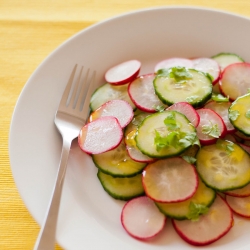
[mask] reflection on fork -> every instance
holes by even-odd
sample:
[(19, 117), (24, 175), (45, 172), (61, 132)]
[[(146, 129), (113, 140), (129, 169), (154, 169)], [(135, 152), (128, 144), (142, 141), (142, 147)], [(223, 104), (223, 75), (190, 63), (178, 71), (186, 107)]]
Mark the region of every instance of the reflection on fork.
[(89, 104), (91, 96), (95, 87), (95, 72), (91, 73), (89, 68), (84, 76), (82, 76), (83, 66), (75, 82), (74, 80), (76, 74), (77, 65), (75, 65), (63, 94), (57, 111), (56, 112), (54, 122), (63, 139), (63, 144), (61, 158), (54, 188), (49, 205), (46, 212), (45, 218), (36, 242), (35, 245), (34, 250), (50, 250), (54, 249), (55, 242), (56, 228), (59, 209), (63, 184), (66, 171), (69, 153), (72, 141), (78, 136), (80, 130), (87, 120), (89, 112)]

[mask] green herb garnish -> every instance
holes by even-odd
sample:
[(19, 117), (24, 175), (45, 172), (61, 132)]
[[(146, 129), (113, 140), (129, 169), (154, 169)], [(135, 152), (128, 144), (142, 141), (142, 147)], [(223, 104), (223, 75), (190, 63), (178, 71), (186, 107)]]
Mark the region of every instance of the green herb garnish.
[(202, 133), (205, 134), (209, 135), (215, 138), (219, 138), (220, 134), (220, 130), (219, 129), (218, 124), (212, 124), (211, 120), (210, 123), (210, 125), (203, 125), (202, 128)]
[(173, 79), (178, 83), (181, 84), (186, 83), (186, 81), (192, 79), (193, 76), (192, 75), (187, 68), (183, 67), (180, 67), (176, 66), (178, 67), (174, 67), (167, 69), (161, 69), (157, 71), (157, 75), (160, 76), (165, 76), (169, 77)]
[(216, 145), (218, 148), (223, 150), (227, 152), (228, 156), (229, 155), (234, 151), (234, 143), (232, 142), (231, 141), (218, 139), (216, 143)]
[(234, 121), (237, 120), (238, 116), (240, 115), (239, 111), (235, 110), (229, 110), (228, 116), (230, 120)]
[(186, 101), (190, 103), (191, 103), (198, 99), (200, 97), (196, 95), (192, 95), (194, 96), (190, 96), (186, 98)]
[(175, 130), (177, 130), (181, 127), (177, 124), (176, 120), (174, 111), (173, 113), (172, 111), (171, 113), (167, 115), (167, 116), (164, 120), (164, 124), (167, 126), (168, 130), (172, 131)]
[(156, 146), (156, 150), (159, 151), (164, 148), (171, 146), (176, 147), (178, 146), (178, 140), (179, 142), (178, 135), (179, 137), (179, 132), (175, 131), (170, 132), (167, 136), (164, 137), (160, 135), (160, 134), (156, 129), (155, 132), (156, 135), (154, 139), (154, 142)]
[(189, 210), (188, 219), (189, 219), (193, 221), (197, 221), (199, 218), (199, 216), (207, 213), (209, 209), (208, 207), (202, 204), (197, 204), (193, 202), (190, 202), (189, 206)]
[(250, 110), (249, 110), (245, 113), (245, 117), (249, 119), (250, 119)]
[(212, 94), (212, 100), (216, 101), (217, 102), (228, 102), (229, 100), (229, 98), (224, 96), (220, 94), (215, 95), (217, 94)]
[(181, 157), (186, 161), (191, 164), (194, 164), (196, 162), (196, 158), (189, 156), (185, 155)]
[(188, 147), (196, 144), (196, 145), (200, 146), (200, 142), (195, 132), (191, 133), (188, 134), (184, 133), (183, 133), (182, 137), (179, 141), (180, 145), (186, 147), (186, 148)]

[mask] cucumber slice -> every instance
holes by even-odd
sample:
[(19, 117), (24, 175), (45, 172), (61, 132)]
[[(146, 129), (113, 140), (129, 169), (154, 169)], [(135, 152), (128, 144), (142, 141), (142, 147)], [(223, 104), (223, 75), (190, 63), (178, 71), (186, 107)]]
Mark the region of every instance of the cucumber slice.
[(240, 62), (244, 62), (244, 61), (241, 57), (236, 54), (232, 53), (220, 53), (212, 57), (219, 65), (221, 69), (222, 72), (227, 66), (231, 64)]
[[(169, 157), (177, 155), (181, 153), (193, 143), (195, 144), (199, 143), (195, 133), (196, 131), (194, 127), (186, 117), (182, 114), (176, 111), (163, 111), (151, 115), (145, 118), (138, 128), (137, 134), (135, 138), (137, 146), (143, 153), (153, 158), (160, 158)], [(165, 123), (169, 120), (175, 122), (177, 127), (180, 127), (175, 130), (171, 130)], [(180, 143), (180, 139), (187, 139), (186, 136), (191, 136), (193, 141), (190, 144)], [(170, 119), (174, 116), (173, 120)]]
[(147, 116), (151, 115), (151, 113), (143, 112), (145, 111), (140, 111), (136, 110), (134, 113), (134, 116), (132, 120), (126, 127), (124, 131), (124, 136), (125, 136), (131, 132), (131, 131), (136, 130), (137, 130), (138, 127)]
[(93, 161), (97, 168), (98, 168), (103, 172), (107, 174), (111, 175), (115, 177), (131, 177), (136, 175), (142, 172), (147, 163), (143, 163), (137, 162), (131, 159), (128, 154), (126, 148), (124, 141), (122, 141), (118, 147), (105, 153), (93, 155), (92, 156)]
[(240, 188), (246, 185), (250, 182), (250, 158), (247, 152), (244, 151), (241, 147), (236, 144), (232, 142), (226, 141), (219, 139), (216, 144), (211, 145), (202, 147), (197, 154), (197, 159), (196, 164), (198, 173), (207, 186), (219, 191), (226, 191), (235, 189)]
[(98, 179), (99, 179), (101, 184), (106, 192), (112, 197), (116, 199), (124, 200), (128, 200), (138, 196), (144, 195), (144, 191), (142, 183), (142, 175), (140, 174), (136, 175), (136, 176), (124, 178), (114, 177), (110, 175), (108, 175), (99, 170), (97, 174)]
[(212, 92), (212, 81), (210, 77), (204, 73), (193, 69), (189, 69), (177, 67), (178, 68), (172, 68), (167, 71), (162, 70), (159, 72), (154, 80), (154, 85), (155, 91), (158, 96), (164, 104), (171, 105), (177, 102), (189, 102), (192, 106), (197, 107), (201, 106), (211, 98)]
[(200, 180), (199, 179), (199, 183), (198, 188), (195, 193), (192, 197), (185, 201), (174, 203), (162, 203), (156, 202), (156, 204), (160, 211), (164, 214), (172, 218), (180, 220), (185, 219), (195, 219), (194, 217), (195, 215), (195, 217), (200, 215), (198, 210), (194, 215), (194, 210), (193, 212), (192, 209), (191, 205), (192, 203), (196, 205), (196, 206), (209, 207), (213, 202), (216, 196), (216, 192), (212, 189), (208, 187)]
[(121, 85), (119, 86), (115, 86), (108, 83), (106, 83), (100, 87), (96, 89), (91, 98), (90, 103), (90, 108), (93, 112), (94, 111), (102, 105), (108, 101), (112, 100), (119, 99), (126, 101), (130, 104), (133, 109), (135, 109), (135, 105), (134, 104), (129, 97), (127, 89), (128, 89), (128, 84)]
[(232, 104), (229, 109), (229, 118), (232, 125), (242, 133), (247, 136), (250, 136), (250, 93), (236, 99)]

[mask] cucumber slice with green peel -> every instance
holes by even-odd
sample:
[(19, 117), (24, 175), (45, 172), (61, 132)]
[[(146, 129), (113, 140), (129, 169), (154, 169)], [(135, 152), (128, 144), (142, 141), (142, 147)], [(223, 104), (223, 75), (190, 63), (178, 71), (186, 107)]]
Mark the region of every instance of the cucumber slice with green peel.
[(156, 204), (160, 211), (164, 214), (170, 217), (178, 220), (189, 219), (197, 219), (202, 213), (207, 211), (208, 207), (212, 204), (216, 196), (216, 192), (212, 189), (208, 187), (200, 180), (199, 179), (199, 183), (198, 188), (195, 193), (192, 197), (185, 201), (174, 203), (162, 203), (156, 202)]
[(125, 140), (126, 148), (129, 155), (132, 159), (138, 162), (142, 162), (147, 163), (155, 161), (155, 159), (143, 154), (138, 148), (135, 141), (135, 137), (137, 132), (136, 128), (135, 130), (133, 130), (129, 133), (126, 135)]
[(232, 53), (226, 53), (222, 52), (224, 53), (220, 53), (212, 57), (212, 59), (214, 59), (219, 65), (221, 69), (222, 72), (227, 66), (231, 64), (240, 62), (244, 62), (244, 61), (241, 57), (236, 54)]
[(250, 136), (250, 93), (237, 98), (230, 107), (228, 112), (230, 121), (235, 128), (242, 133), (247, 136)]
[(199, 175), (206, 185), (218, 191), (227, 191), (237, 189), (242, 187), (246, 185), (250, 182), (250, 158), (247, 152), (240, 147), (236, 144), (232, 142), (219, 139), (216, 144), (211, 145), (202, 147), (197, 154), (196, 159), (197, 159), (196, 164)]
[(142, 183), (142, 175), (140, 174), (137, 175), (132, 177), (122, 178), (118, 177), (114, 177), (110, 175), (108, 175), (99, 170), (97, 174), (97, 176), (101, 184), (106, 192), (112, 197), (116, 199), (123, 200), (127, 200), (140, 196), (144, 194), (144, 191)]
[(142, 171), (146, 165), (146, 163), (137, 162), (131, 159), (128, 154), (126, 148), (124, 141), (122, 141), (118, 147), (114, 149), (104, 153), (100, 154), (92, 155), (92, 158), (94, 163), (98, 169), (107, 174), (111, 175), (115, 177), (131, 177), (136, 175), (142, 172)]
[(151, 113), (146, 112), (142, 111), (136, 112), (135, 110), (134, 115), (134, 116), (132, 120), (126, 127), (124, 131), (124, 134), (125, 136), (131, 132), (131, 131), (136, 130), (137, 130), (138, 127), (147, 116), (151, 115)]
[(178, 155), (190, 146), (196, 144), (200, 144), (196, 135), (196, 131), (194, 127), (186, 117), (182, 114), (176, 111), (163, 111), (151, 115), (145, 118), (138, 128), (136, 137), (135, 138), (137, 146), (142, 152), (144, 154), (149, 156), (153, 158), (163, 158)]
[(133, 109), (135, 109), (135, 105), (134, 104), (129, 97), (127, 89), (128, 89), (128, 84), (117, 86), (112, 85), (108, 83), (105, 83), (105, 84), (98, 88), (96, 90), (93, 94), (90, 101), (90, 108), (93, 112), (94, 111), (102, 105), (108, 101), (118, 99), (126, 101), (130, 104)]
[(211, 78), (206, 74), (202, 72), (198, 71), (194, 69), (189, 69), (181, 67), (176, 67), (166, 70), (162, 70), (158, 71), (153, 83), (154, 83), (155, 92), (164, 104), (171, 105), (177, 102), (189, 102), (192, 106), (197, 107), (201, 106), (205, 103), (210, 99), (212, 95), (212, 91), (213, 87)]

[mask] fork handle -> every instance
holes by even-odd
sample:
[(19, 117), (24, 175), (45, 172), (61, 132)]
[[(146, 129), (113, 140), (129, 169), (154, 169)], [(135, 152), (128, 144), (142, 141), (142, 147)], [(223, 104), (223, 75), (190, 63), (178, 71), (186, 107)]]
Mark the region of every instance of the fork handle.
[(55, 238), (57, 222), (61, 196), (66, 169), (72, 140), (63, 139), (63, 144), (60, 163), (56, 179), (56, 181), (48, 209), (45, 216), (45, 219), (41, 228), (37, 239), (34, 248), (34, 250), (54, 250), (55, 244)]

